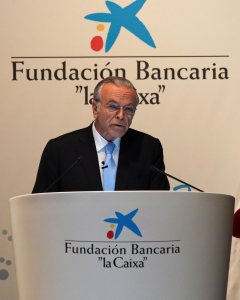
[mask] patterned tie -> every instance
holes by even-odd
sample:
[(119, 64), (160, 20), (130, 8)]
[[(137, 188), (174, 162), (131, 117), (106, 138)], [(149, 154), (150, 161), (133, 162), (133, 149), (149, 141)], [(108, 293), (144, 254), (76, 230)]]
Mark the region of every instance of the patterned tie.
[(109, 142), (105, 147), (106, 155), (105, 163), (105, 167), (103, 170), (103, 187), (104, 191), (114, 191), (115, 189), (115, 185), (116, 169), (116, 165), (113, 158), (113, 153), (115, 146), (115, 145), (113, 142)]

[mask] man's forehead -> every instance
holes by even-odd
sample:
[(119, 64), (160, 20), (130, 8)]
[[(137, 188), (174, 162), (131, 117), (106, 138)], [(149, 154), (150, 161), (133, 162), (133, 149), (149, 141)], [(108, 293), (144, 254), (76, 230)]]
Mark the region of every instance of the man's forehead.
[(131, 99), (129, 98), (134, 99), (135, 97), (135, 93), (131, 90), (117, 90), (112, 92), (112, 96), (117, 98), (118, 99)]
[(107, 99), (104, 100), (111, 100), (115, 101), (122, 100), (131, 100), (135, 101), (136, 97), (136, 93), (134, 89), (122, 86), (121, 87), (113, 85), (114, 84), (107, 84), (103, 87), (102, 92), (102, 96)]

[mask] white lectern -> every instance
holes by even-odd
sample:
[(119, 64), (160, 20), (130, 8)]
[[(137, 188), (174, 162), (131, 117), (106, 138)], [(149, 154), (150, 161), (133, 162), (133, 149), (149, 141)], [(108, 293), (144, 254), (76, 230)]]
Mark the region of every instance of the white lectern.
[(188, 192), (132, 191), (134, 192), (81, 192), (38, 194), (21, 196), (10, 199), (10, 204), (17, 277), (20, 300), (132, 300), (224, 300), (226, 295), (234, 205), (234, 198), (226, 195)]

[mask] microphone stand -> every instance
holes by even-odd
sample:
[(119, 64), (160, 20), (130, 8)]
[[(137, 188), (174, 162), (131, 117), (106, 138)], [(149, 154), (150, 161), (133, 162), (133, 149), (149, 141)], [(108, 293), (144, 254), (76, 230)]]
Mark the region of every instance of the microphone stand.
[(188, 183), (173, 176), (165, 172), (154, 166), (150, 167), (155, 171), (161, 174), (166, 175), (166, 176), (171, 178), (184, 184), (200, 192), (204, 192), (204, 191)]

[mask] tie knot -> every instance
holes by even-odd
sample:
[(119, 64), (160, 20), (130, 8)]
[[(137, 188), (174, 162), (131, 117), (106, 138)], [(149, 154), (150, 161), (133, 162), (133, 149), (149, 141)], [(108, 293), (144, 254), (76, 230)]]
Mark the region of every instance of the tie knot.
[(112, 154), (115, 147), (115, 144), (113, 142), (109, 142), (106, 146), (106, 153), (108, 154)]

